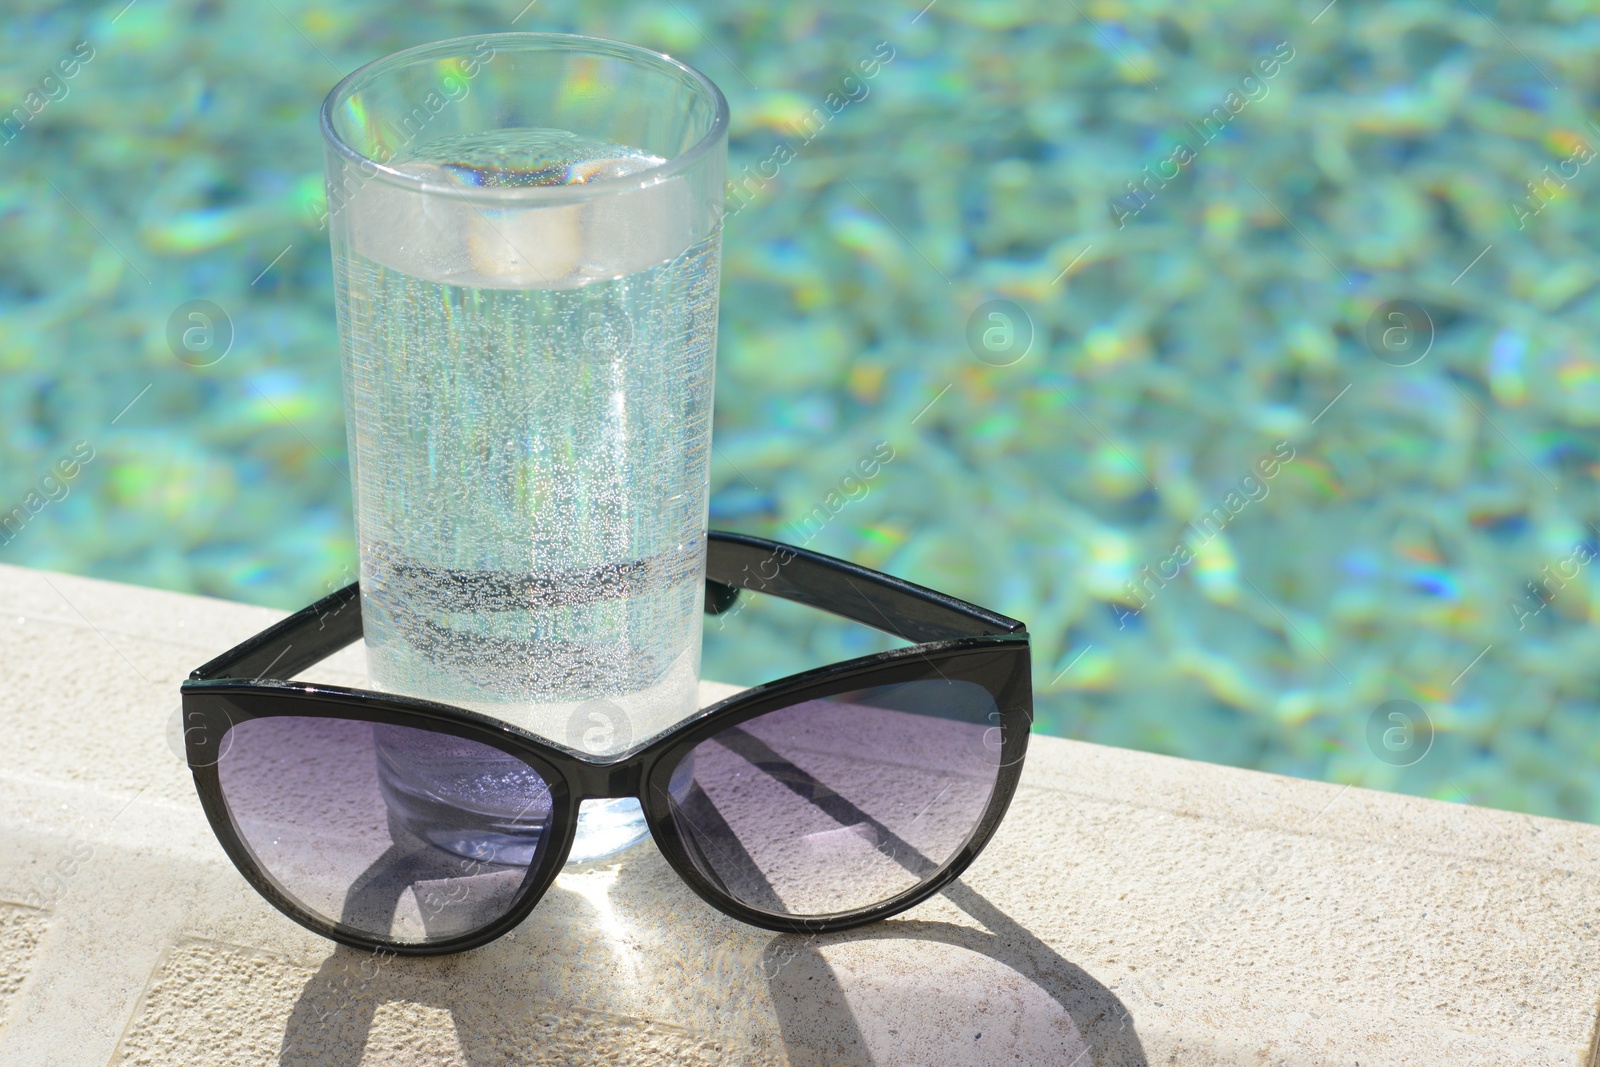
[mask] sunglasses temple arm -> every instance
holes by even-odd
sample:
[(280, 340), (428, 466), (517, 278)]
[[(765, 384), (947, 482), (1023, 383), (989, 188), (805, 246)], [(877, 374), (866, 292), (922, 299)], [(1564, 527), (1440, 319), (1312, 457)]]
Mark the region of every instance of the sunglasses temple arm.
[[(713, 585), (756, 591), (812, 606), (917, 643), (981, 636), (1026, 636), (1026, 628), (1021, 622), (936, 591), (832, 557), (758, 537), (712, 530), (708, 536), (707, 566), (708, 592), (718, 592)], [(719, 597), (720, 612), (727, 610), (733, 599)]]
[[(271, 673), (273, 677), (288, 678), (360, 639), (363, 633), (359, 599), (359, 583), (353, 583), (277, 623), (267, 630), (210, 661), (191, 674), (191, 679), (246, 678), (257, 680)], [(737, 589), (707, 580), (707, 611), (715, 614), (732, 606)]]
[(358, 584), (352, 584), (316, 602), (212, 660), (189, 676), (196, 681), (224, 678), (248, 678), (258, 680), (264, 677), (287, 679), (354, 642), (363, 635)]
[[(730, 609), (739, 589), (751, 589), (818, 608), (917, 643), (975, 636), (1010, 636), (1026, 639), (1026, 628), (1021, 622), (900, 579), (821, 554), (753, 536), (711, 530), (708, 536), (706, 606), (715, 615)], [(203, 665), (189, 676), (196, 681), (224, 678), (289, 678), (362, 637), (359, 586), (353, 582)]]

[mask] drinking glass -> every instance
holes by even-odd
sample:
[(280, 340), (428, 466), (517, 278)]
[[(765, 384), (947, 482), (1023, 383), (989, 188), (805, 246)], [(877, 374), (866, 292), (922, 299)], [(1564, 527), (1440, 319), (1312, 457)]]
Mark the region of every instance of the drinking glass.
[[(722, 93), (703, 75), (673, 58), (622, 43), (569, 35), (512, 33), (454, 39), (402, 51), (361, 68), (333, 89), (323, 107), (330, 231), (341, 344), (365, 645), (372, 682), (381, 689), (472, 708), (589, 755), (623, 756), (694, 712), (698, 680), (727, 109)], [(473, 746), (450, 752), (392, 742), (377, 753), (388, 799), (403, 823), (407, 798), (492, 799), (490, 784), (509, 772)], [(647, 832), (636, 800), (591, 802), (580, 820), (575, 862), (624, 848)]]

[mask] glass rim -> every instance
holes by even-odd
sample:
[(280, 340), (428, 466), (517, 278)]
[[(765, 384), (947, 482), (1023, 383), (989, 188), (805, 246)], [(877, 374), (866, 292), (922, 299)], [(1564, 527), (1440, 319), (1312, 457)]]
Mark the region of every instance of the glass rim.
[[(340, 80), (327, 94), (320, 109), (320, 125), (324, 143), (368, 177), (425, 195), (458, 200), (488, 202), (500, 206), (580, 202), (660, 184), (698, 163), (726, 134), (730, 120), (727, 100), (717, 85), (697, 69), (669, 55), (624, 42), (584, 35), (548, 32), (512, 31), (455, 37), (413, 46), (368, 62)], [(680, 73), (713, 104), (711, 128), (690, 147), (657, 165), (620, 177), (603, 177), (577, 185), (474, 188), (447, 184), (409, 174), (360, 152), (347, 142), (334, 126), (333, 109), (382, 75), (426, 57), (440, 58), (452, 54), (467, 54), (479, 42), (527, 51), (585, 52), (633, 61), (666, 72)]]

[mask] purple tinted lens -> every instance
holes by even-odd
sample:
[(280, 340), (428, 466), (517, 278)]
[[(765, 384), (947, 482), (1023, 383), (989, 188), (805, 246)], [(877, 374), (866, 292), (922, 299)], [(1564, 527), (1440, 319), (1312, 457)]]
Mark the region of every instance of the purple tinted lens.
[(306, 911), (381, 941), (425, 943), (464, 935), (496, 921), (509, 911), (548, 837), (552, 798), (546, 781), (527, 764), (491, 746), (432, 731), (335, 718), (283, 716), (249, 720), (232, 727), (217, 773), (232, 823), (267, 875)]
[(776, 915), (815, 917), (860, 909), (889, 899), (925, 881), (946, 865), (978, 826), (999, 776), (998, 707), (988, 691), (973, 682), (933, 680), (869, 688), (814, 700), (766, 713), (699, 743), (675, 768), (668, 789), (675, 822), (693, 862), (708, 879), (748, 906)]

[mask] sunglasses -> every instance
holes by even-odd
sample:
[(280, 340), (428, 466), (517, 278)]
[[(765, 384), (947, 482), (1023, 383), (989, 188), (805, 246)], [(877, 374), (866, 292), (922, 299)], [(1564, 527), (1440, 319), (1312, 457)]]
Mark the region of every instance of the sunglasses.
[(797, 601), (916, 643), (794, 675), (738, 693), (620, 756), (592, 756), (470, 710), (406, 696), (287, 679), (358, 639), (362, 632), (358, 584), (334, 593), (202, 666), (182, 686), (186, 753), (203, 809), (223, 849), (247, 881), (286, 916), (324, 937), (359, 948), (422, 956), (470, 950), (509, 932), (527, 916), (564, 866), (585, 799), (637, 797), (659, 852), (701, 899), (734, 919), (775, 931), (814, 933), (840, 930), (892, 916), (928, 898), (961, 874), (992, 837), (1016, 789), (1033, 719), (1029, 645), (1024, 624), (968, 603), (841, 560), (756, 537), (712, 531), (707, 542), (706, 611), (724, 614), (744, 589)]

